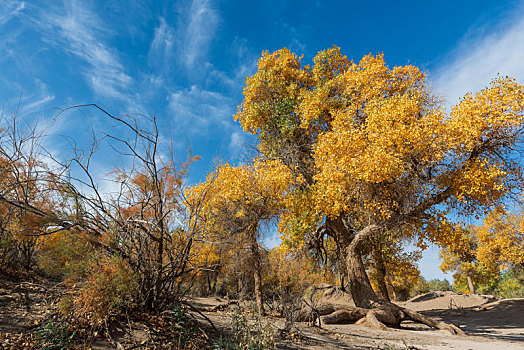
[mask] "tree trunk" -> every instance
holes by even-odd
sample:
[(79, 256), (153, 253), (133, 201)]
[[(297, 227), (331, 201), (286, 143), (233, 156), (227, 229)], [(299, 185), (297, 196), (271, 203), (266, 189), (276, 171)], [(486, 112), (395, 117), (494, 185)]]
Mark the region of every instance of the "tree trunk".
[(471, 271), (468, 271), (467, 274), (467, 279), (468, 287), (471, 295), (476, 294), (475, 287), (473, 283), (472, 277), (471, 275)]
[(241, 294), (243, 290), (242, 276), (241, 273), (237, 273), (236, 286), (236, 290), (238, 298), (241, 299)]
[(207, 291), (206, 296), (213, 295), (212, 292), (212, 287), (210, 273), (208, 272), (206, 273), (207, 287)]
[(373, 254), (373, 260), (375, 264), (376, 274), (377, 272), (377, 289), (376, 293), (379, 299), (389, 302), (391, 302), (386, 283), (386, 273), (387, 273), (385, 264), (383, 259), (380, 254)]
[(301, 308), (293, 313), (295, 321), (307, 321), (313, 324), (318, 323), (320, 327), (323, 324), (355, 323), (385, 330), (389, 327), (399, 328), (402, 321), (412, 321), (423, 324), (437, 329), (446, 330), (455, 335), (464, 335), (463, 331), (454, 325), (428, 318), (414, 311), (403, 308), (393, 303), (382, 301), (371, 308), (355, 307), (348, 306), (347, 303), (337, 304), (329, 302), (330, 296), (336, 291), (340, 292), (338, 287), (327, 285), (319, 285), (318, 287), (314, 287), (309, 297), (309, 301), (304, 300)]
[(355, 235), (351, 228), (346, 222), (342, 216), (340, 216), (334, 219), (326, 218), (326, 225), (331, 234), (335, 236), (339, 244), (345, 249), (346, 259), (346, 267), (350, 293), (357, 307), (369, 308), (379, 300), (372, 288), (362, 260), (361, 251), (365, 242), (377, 232), (379, 231), (378, 225), (369, 225)]
[(215, 270), (213, 273), (213, 280), (211, 288), (211, 295), (216, 295), (217, 291), (216, 289), (217, 285), (218, 278), (218, 274)]
[(261, 259), (257, 240), (256, 239), (256, 230), (250, 230), (249, 234), (250, 236), (250, 246), (253, 263), (254, 290), (258, 311), (260, 316), (265, 316), (265, 313), (263, 305), (262, 285), (261, 270)]
[(372, 288), (363, 263), (360, 253), (352, 249), (348, 248), (346, 261), (348, 268), (348, 277), (350, 290), (354, 303), (358, 307), (368, 308), (372, 306), (372, 302), (377, 302), (378, 298)]
[(346, 285), (345, 280), (345, 272), (341, 273), (339, 273), (340, 287), (342, 291), (346, 292), (345, 283)]
[(369, 308), (374, 303), (380, 301), (372, 288), (362, 260), (361, 251), (365, 242), (377, 232), (379, 231), (378, 225), (369, 225), (355, 235), (351, 227), (349, 227), (343, 217), (340, 216), (335, 219), (326, 218), (326, 225), (331, 234), (335, 236), (340, 245), (345, 248), (346, 260), (346, 266), (350, 292), (357, 307)]
[(154, 294), (154, 298), (152, 307), (155, 309), (159, 307), (161, 302), (161, 298), (163, 279), (163, 272), (162, 274), (163, 266), (164, 242), (164, 235), (161, 229), (160, 236), (158, 242), (157, 256), (155, 264), (155, 270), (154, 275), (155, 273)]
[(402, 287), (396, 287), (398, 288), (392, 287), (393, 292), (395, 301), (407, 301), (409, 298), (409, 289)]
[(329, 222), (331, 228), (336, 231), (338, 238), (345, 240), (346, 252), (347, 271), (351, 295), (356, 307), (349, 307), (330, 304), (313, 305), (308, 303), (296, 314), (298, 320), (304, 320), (309, 319), (313, 320), (320, 319), (320, 323), (351, 323), (364, 324), (374, 328), (385, 329), (389, 326), (398, 327), (402, 321), (409, 320), (424, 324), (437, 329), (446, 330), (455, 335), (464, 335), (463, 331), (454, 325), (428, 318), (414, 311), (400, 307), (383, 299), (379, 299), (372, 288), (362, 260), (361, 251), (367, 241), (380, 231), (380, 227), (373, 224), (367, 226), (355, 235), (344, 224), (343, 220), (338, 218)]
[(327, 303), (319, 305), (314, 308), (307, 306), (296, 312), (294, 317), (298, 321), (307, 321), (314, 322), (319, 319), (321, 324), (336, 324), (353, 323), (367, 326), (378, 329), (386, 330), (390, 327), (399, 328), (402, 321), (412, 321), (423, 324), (436, 329), (445, 330), (455, 335), (465, 335), (463, 331), (458, 327), (454, 325), (428, 318), (419, 313), (399, 306), (391, 303), (385, 303), (372, 308), (352, 307), (341, 306)]
[(378, 302), (379, 300), (372, 288), (361, 257), (361, 249), (366, 240), (378, 231), (379, 227), (375, 225), (369, 225), (358, 233), (346, 249), (346, 257), (348, 277), (350, 287), (350, 291), (354, 302), (357, 307), (370, 308), (373, 304)]

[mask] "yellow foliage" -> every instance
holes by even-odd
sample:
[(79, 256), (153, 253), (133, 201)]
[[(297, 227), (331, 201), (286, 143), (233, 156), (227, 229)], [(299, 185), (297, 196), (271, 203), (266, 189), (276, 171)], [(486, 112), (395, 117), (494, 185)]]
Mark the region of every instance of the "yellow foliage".
[(292, 192), (285, 198), (278, 226), (279, 230), (282, 234), (282, 239), (281, 248), (287, 253), (294, 251), (299, 251), (305, 244), (305, 238), (308, 234), (316, 229), (321, 219), (320, 215), (315, 210), (315, 206), (312, 202), (314, 198), (311, 191), (306, 189)]
[[(313, 67), (302, 66), (299, 58), (287, 49), (261, 55), (256, 73), (246, 80), (243, 102), (235, 116), (245, 130), (258, 135), (260, 142), (259, 147), (266, 157), (280, 159), (292, 172), (300, 174), (305, 182), (287, 193), (296, 199), (289, 198), (280, 228), (285, 234), (291, 226), (299, 228), (289, 240), (302, 241), (297, 233), (322, 222), (325, 216), (350, 218), (355, 225), (363, 226), (371, 224), (410, 225), (409, 232), (434, 240), (449, 231), (448, 226), (441, 227), (442, 220), (451, 209), (462, 215), (480, 215), (502, 202), (511, 189), (523, 184), (522, 169), (513, 159), (513, 150), (520, 138), (520, 131), (524, 126), (524, 88), (510, 78), (497, 78), (485, 89), (475, 94), (468, 94), (447, 114), (438, 100), (428, 90), (425, 73), (411, 65), (389, 68), (382, 55), (366, 55), (357, 63), (347, 59), (336, 47), (317, 53)], [(306, 187), (308, 198), (303, 205), (292, 202), (302, 195)]]
[[(480, 285), (495, 281), (499, 275), (501, 266), (494, 259), (486, 259), (481, 252), (484, 248), (479, 236), (479, 228), (472, 226), (465, 228), (460, 225), (451, 226), (447, 233), (441, 236), (439, 242), (441, 246), (439, 256), (442, 260), (440, 268), (443, 272), (454, 271), (455, 286), (461, 286), (460, 288), (467, 286), (466, 280), (468, 275), (475, 284)], [(470, 292), (469, 289), (463, 291)]]
[[(403, 293), (405, 297), (420, 279), (420, 273), (417, 264), (422, 255), (422, 251), (418, 249), (411, 251), (404, 251), (402, 241), (398, 235), (393, 235), (387, 232), (375, 237), (370, 244), (371, 253), (366, 265), (369, 279), (374, 290), (378, 292), (379, 281), (383, 278), (390, 296), (400, 297)], [(405, 236), (409, 236), (409, 233), (404, 233)]]
[(472, 228), (468, 229), (464, 228), (460, 225), (456, 225), (449, 230), (446, 235), (442, 235), (439, 242), (442, 247), (439, 254), (440, 257), (443, 261), (440, 268), (443, 272), (454, 271), (460, 268), (462, 270), (466, 272), (473, 270), (473, 264), (476, 260), (477, 240)]
[(195, 216), (193, 224), (199, 227), (192, 253), (193, 257), (189, 264), (197, 269), (205, 266), (220, 267), (220, 271), (226, 276), (234, 274), (238, 269), (235, 265), (242, 264), (246, 271), (253, 265), (251, 261), (243, 261), (249, 254), (248, 245), (253, 243), (253, 236), (258, 235), (261, 223), (278, 215), (283, 205), (283, 201), (292, 183), (296, 180), (287, 167), (277, 160), (264, 161), (256, 158), (252, 165), (233, 166), (228, 164), (221, 165), (213, 172), (208, 175), (206, 181), (188, 189), (186, 195), (191, 207), (198, 208), (198, 216)]
[(483, 224), (476, 230), (479, 242), (478, 252), (477, 253), (479, 260), (487, 262), (491, 262), (499, 265), (503, 268), (524, 263), (524, 217), (522, 213), (517, 215), (506, 212), (501, 209), (496, 209), (486, 217)]
[(206, 181), (188, 189), (186, 194), (189, 203), (200, 206), (199, 224), (203, 227), (203, 236), (224, 235), (229, 235), (234, 225), (243, 230), (254, 223), (258, 226), (259, 220), (266, 220), (277, 214), (282, 206), (282, 202), (294, 179), (290, 171), (280, 162), (276, 160), (263, 161), (257, 158), (253, 165), (232, 166), (228, 164), (221, 165), (213, 172), (208, 175)]
[(269, 264), (269, 270), (265, 275), (263, 280), (266, 290), (272, 291), (276, 293), (288, 293), (293, 295), (297, 295), (304, 291), (308, 287), (322, 283), (334, 284), (336, 279), (332, 271), (322, 271), (311, 257), (303, 255), (292, 256), (283, 249), (279, 248), (275, 248), (270, 251), (268, 256)]
[(73, 232), (59, 232), (51, 235), (47, 235), (40, 238), (38, 262), (39, 267), (43, 269), (47, 273), (54, 276), (63, 276), (67, 283), (75, 283), (84, 277), (96, 254), (95, 248), (90, 242), (90, 238), (87, 233), (83, 232), (71, 231)]

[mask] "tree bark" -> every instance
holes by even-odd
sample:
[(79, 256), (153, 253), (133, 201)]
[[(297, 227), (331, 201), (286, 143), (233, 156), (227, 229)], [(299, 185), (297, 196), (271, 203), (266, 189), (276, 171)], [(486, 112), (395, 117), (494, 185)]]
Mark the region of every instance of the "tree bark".
[(399, 301), (407, 301), (409, 298), (409, 289), (405, 288), (393, 288), (394, 298), (394, 300)]
[(300, 322), (307, 321), (313, 324), (319, 323), (319, 326), (326, 324), (354, 323), (385, 330), (389, 327), (400, 328), (402, 321), (412, 321), (424, 324), (430, 327), (448, 331), (453, 334), (458, 335), (464, 335), (464, 332), (454, 325), (428, 318), (414, 311), (404, 308), (392, 303), (381, 300), (371, 308), (355, 307), (350, 306), (346, 303), (333, 303), (329, 301), (331, 296), (335, 291), (339, 291), (338, 287), (327, 285), (319, 285), (318, 287), (314, 287), (309, 297), (309, 301), (304, 299), (301, 308), (293, 313), (294, 320)]
[(253, 264), (254, 290), (258, 311), (260, 316), (265, 316), (265, 312), (263, 304), (262, 286), (261, 269), (261, 259), (257, 240), (256, 239), (256, 230), (251, 229), (249, 233), (250, 237), (250, 247)]
[(346, 292), (345, 284), (346, 286), (345, 279), (345, 273), (340, 273), (339, 276), (340, 283), (340, 287), (342, 291)]
[(373, 260), (375, 264), (375, 268), (377, 273), (377, 289), (376, 293), (379, 299), (389, 302), (391, 301), (388, 291), (386, 281), (386, 273), (387, 273), (385, 264), (383, 259), (380, 254), (373, 254)]
[(346, 250), (346, 258), (348, 277), (351, 294), (354, 302), (357, 307), (369, 308), (379, 300), (372, 288), (361, 257), (361, 248), (365, 241), (379, 230), (379, 227), (375, 225), (369, 225), (359, 232), (348, 246)]
[(472, 277), (471, 275), (471, 271), (468, 271), (467, 274), (467, 279), (468, 287), (471, 295), (476, 294), (475, 287), (473, 283)]
[(384, 304), (371, 308), (337, 306), (332, 304), (325, 304), (317, 306), (316, 308), (306, 307), (296, 312), (295, 317), (297, 321), (314, 321), (319, 318), (322, 324), (338, 324), (353, 323), (367, 326), (378, 329), (386, 330), (390, 327), (400, 328), (402, 321), (412, 321), (423, 324), (433, 328), (449, 331), (452, 335), (465, 335), (463, 331), (455, 325), (425, 317), (419, 313), (399, 306), (391, 303), (384, 303)]

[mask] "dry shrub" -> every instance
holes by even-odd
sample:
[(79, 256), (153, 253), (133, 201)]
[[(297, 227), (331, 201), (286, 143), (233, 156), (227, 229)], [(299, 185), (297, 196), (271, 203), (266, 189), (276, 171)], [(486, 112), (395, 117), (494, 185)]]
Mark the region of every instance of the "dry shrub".
[(65, 232), (44, 236), (40, 238), (37, 266), (50, 276), (59, 278), (62, 277), (67, 282), (71, 284), (76, 282), (86, 276), (87, 271), (96, 258), (96, 250), (89, 240), (88, 233), (74, 231), (72, 232)]
[[(91, 265), (89, 269), (89, 274), (71, 303), (70, 312), (74, 321), (80, 325), (84, 325), (94, 327), (99, 326), (109, 315), (123, 310), (132, 306), (136, 295), (137, 287), (136, 277), (128, 264), (122, 259), (116, 256), (110, 257), (104, 256)], [(63, 300), (62, 306), (67, 306), (67, 300)]]

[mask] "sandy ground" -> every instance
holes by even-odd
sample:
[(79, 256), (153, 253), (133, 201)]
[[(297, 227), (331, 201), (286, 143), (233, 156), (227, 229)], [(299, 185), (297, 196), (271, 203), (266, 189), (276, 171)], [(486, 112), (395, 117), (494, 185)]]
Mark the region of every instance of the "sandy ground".
[[(427, 316), (453, 323), (463, 329), (467, 336), (454, 336), (446, 332), (431, 329), (423, 325), (408, 322), (404, 322), (401, 329), (393, 329), (386, 331), (371, 329), (367, 327), (349, 324), (345, 325), (323, 325), (322, 329), (310, 327), (305, 323), (297, 323), (297, 328), (302, 340), (293, 342), (283, 340), (277, 343), (279, 349), (321, 349), (325, 350), (336, 349), (456, 349), (464, 350), (471, 349), (487, 350), (510, 349), (524, 349), (524, 299), (515, 299), (503, 301), (486, 310), (480, 310), (479, 306), (493, 301), (491, 297), (462, 295), (452, 292), (439, 292), (422, 295), (399, 305), (418, 311)], [(205, 315), (213, 321), (217, 327), (225, 332), (230, 324), (231, 317), (228, 311), (222, 312), (206, 312)], [(216, 305), (218, 301), (214, 298), (198, 298), (193, 301), (201, 305)], [(276, 328), (284, 328), (282, 319), (268, 317), (267, 320)]]
[(40, 281), (30, 281), (16, 282), (3, 279), (0, 279), (0, 333), (12, 333), (21, 331), (30, 331), (44, 319), (55, 308), (60, 296), (60, 283), (49, 282), (44, 280)]
[[(516, 349), (524, 349), (524, 299), (510, 299), (502, 301), (484, 310), (478, 307), (492, 301), (490, 297), (462, 295), (451, 292), (436, 292), (416, 297), (399, 305), (421, 312), (427, 316), (453, 323), (463, 329), (467, 336), (454, 336), (442, 331), (433, 330), (423, 325), (406, 322), (402, 324), (402, 329), (394, 329), (383, 331), (355, 325), (323, 325), (322, 328), (312, 327), (305, 323), (296, 323), (296, 340), (280, 339), (277, 344), (278, 349), (304, 349), (313, 350), (348, 349), (429, 349), (477, 349), (481, 350)], [(18, 282), (0, 280), (0, 350), (6, 344), (4, 339), (10, 334), (34, 332), (36, 325), (44, 319), (56, 306), (59, 296), (60, 284), (46, 281)], [(128, 326), (122, 325), (120, 340), (123, 344), (134, 344), (134, 349), (140, 349), (142, 344), (147, 341), (148, 331), (143, 325), (135, 324), (131, 333), (124, 330)], [(223, 311), (202, 313), (212, 321), (221, 333), (227, 333), (230, 328), (232, 307)], [(215, 298), (192, 298), (191, 302), (199, 306), (213, 306), (225, 301)], [(284, 320), (276, 317), (267, 317), (264, 321), (270, 323), (275, 330), (284, 328)], [(114, 349), (117, 343), (100, 342), (91, 344), (92, 349)], [(338, 304), (345, 302), (339, 298), (334, 299)]]

